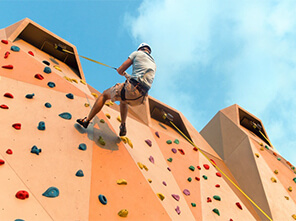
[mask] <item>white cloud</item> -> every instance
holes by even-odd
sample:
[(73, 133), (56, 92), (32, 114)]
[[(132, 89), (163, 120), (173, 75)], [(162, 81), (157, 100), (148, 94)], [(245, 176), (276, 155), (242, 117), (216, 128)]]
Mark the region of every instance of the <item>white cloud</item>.
[[(282, 143), (295, 143), (296, 132), (296, 119), (295, 115), (296, 101), (294, 97), (296, 90), (296, 41), (296, 1), (238, 1), (234, 0), (222, 1), (207, 1), (187, 0), (183, 1), (163, 0), (144, 0), (139, 8), (137, 15), (126, 15), (126, 23), (137, 44), (141, 41), (150, 43), (158, 66), (156, 80), (153, 86), (152, 95), (179, 110), (199, 129), (201, 124), (208, 122), (217, 111), (230, 105), (237, 103), (262, 120), (272, 142), (283, 156), (286, 150)], [(277, 127), (281, 128), (280, 135), (276, 129)], [(295, 166), (296, 160), (291, 161)]]

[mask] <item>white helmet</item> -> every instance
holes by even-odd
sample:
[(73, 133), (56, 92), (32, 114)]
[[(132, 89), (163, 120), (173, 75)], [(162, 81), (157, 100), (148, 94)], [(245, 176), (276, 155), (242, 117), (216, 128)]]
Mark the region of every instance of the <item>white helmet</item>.
[(142, 43), (138, 46), (137, 50), (141, 49), (139, 48), (147, 47), (149, 50), (151, 54), (151, 50), (152, 51), (150, 46), (146, 43)]

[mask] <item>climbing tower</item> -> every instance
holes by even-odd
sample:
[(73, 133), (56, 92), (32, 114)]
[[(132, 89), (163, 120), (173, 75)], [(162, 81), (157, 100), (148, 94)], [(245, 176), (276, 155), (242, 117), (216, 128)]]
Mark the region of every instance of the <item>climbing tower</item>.
[[(76, 119), (88, 114), (99, 93), (86, 82), (76, 47), (38, 24), (26, 18), (0, 31), (0, 163), (1, 186), (0, 191), (0, 220), (168, 220), (296, 220), (296, 204), (295, 189), (296, 181), (295, 168), (288, 162), (272, 147), (261, 121), (240, 107), (235, 105), (220, 111), (200, 134), (180, 112), (150, 96), (144, 105), (130, 108), (127, 121), (128, 137), (118, 137), (120, 121), (119, 106), (108, 101), (86, 130), (76, 123)], [(261, 127), (262, 135), (250, 126), (250, 121)], [(56, 50), (57, 46), (72, 53)]]

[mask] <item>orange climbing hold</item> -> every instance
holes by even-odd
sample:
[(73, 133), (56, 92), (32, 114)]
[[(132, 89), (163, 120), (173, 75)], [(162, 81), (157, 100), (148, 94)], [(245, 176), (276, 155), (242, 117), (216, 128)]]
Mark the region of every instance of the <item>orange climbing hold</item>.
[(28, 192), (24, 190), (21, 190), (16, 193), (16, 198), (24, 200), (24, 199), (29, 198), (29, 193)]
[(13, 65), (6, 65), (2, 66), (2, 68), (7, 69), (13, 69)]
[(21, 128), (21, 124), (20, 123), (16, 123), (11, 126), (13, 127), (17, 130), (20, 130)]

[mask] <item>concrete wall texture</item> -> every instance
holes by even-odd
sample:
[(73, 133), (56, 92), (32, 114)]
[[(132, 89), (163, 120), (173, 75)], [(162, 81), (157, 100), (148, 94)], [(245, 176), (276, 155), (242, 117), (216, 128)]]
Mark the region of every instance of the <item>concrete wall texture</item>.
[[(270, 144), (262, 121), (236, 104), (220, 111), (199, 134), (184, 116), (176, 110), (150, 96), (145, 104), (130, 109), (127, 121), (128, 132), (127, 137), (118, 137), (120, 118), (119, 105), (108, 102), (86, 130), (75, 123), (76, 119), (87, 115), (96, 98), (100, 93), (86, 83), (76, 47), (27, 18), (0, 30), (0, 171), (1, 182), (0, 195), (0, 220), (81, 220), (259, 220), (296, 220), (296, 180), (295, 167), (285, 160)], [(161, 120), (160, 109), (174, 116), (173, 125), (168, 121)], [(68, 54), (55, 49), (56, 45), (72, 52)], [(261, 127), (260, 133), (249, 123), (254, 122)]]

